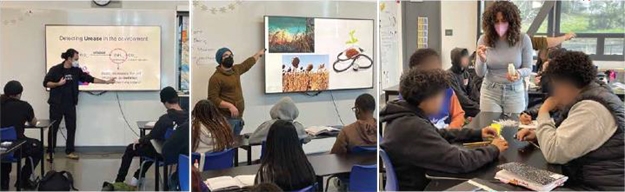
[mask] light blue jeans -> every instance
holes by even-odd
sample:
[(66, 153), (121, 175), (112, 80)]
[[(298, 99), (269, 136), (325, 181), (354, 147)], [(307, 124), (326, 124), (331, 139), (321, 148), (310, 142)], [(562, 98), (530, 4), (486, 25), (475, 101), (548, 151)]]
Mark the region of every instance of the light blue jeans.
[(233, 134), (236, 136), (240, 135), (240, 134), (242, 130), (244, 125), (244, 121), (242, 119), (238, 118), (230, 118), (229, 117), (228, 122), (233, 130)]
[(505, 84), (489, 82), (485, 80), (482, 84), (481, 90), (480, 101), (480, 110), (483, 112), (503, 112), (504, 114), (519, 113), (523, 112), (527, 108), (526, 99), (526, 91), (522, 82), (519, 81), (513, 84)]

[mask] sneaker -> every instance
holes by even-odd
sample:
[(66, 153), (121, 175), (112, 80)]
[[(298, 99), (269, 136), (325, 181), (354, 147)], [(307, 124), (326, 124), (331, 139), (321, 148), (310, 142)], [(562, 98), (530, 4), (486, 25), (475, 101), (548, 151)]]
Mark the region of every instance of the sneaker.
[(66, 155), (66, 157), (70, 159), (77, 160), (79, 159), (79, 156), (75, 153), (73, 152)]

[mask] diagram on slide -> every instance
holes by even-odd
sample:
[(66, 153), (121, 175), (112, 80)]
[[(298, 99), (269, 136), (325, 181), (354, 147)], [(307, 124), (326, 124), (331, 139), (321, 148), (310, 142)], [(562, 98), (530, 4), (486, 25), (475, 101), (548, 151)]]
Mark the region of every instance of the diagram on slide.
[(358, 46), (358, 39), (354, 37), (356, 31), (352, 29), (349, 33), (350, 38), (345, 44), (350, 47), (347, 48), (336, 56), (336, 60), (334, 61), (333, 66), (334, 71), (338, 73), (343, 72), (351, 68), (355, 71), (357, 71), (361, 69), (365, 69), (373, 67), (373, 60), (369, 56), (364, 53), (365, 51), (364, 49)]

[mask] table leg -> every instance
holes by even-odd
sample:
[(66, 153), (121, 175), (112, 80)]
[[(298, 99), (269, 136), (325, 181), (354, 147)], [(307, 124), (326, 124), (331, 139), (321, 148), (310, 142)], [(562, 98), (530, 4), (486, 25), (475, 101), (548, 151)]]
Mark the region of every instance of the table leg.
[(234, 151), (234, 166), (238, 166), (238, 161), (239, 163), (238, 156), (239, 152), (238, 154), (238, 148), (235, 148)]
[(166, 165), (163, 166), (164, 170), (164, 174), (163, 187), (164, 191), (169, 191), (168, 181), (169, 175), (168, 166)]
[[(17, 154), (20, 154), (16, 157), (18, 157), (17, 166), (17, 176), (16, 185), (17, 183), (16, 189), (17, 191), (21, 191), (22, 184), (21, 183), (21, 173), (22, 165), (21, 161), (22, 153), (22, 148), (20, 147)], [(15, 152), (14, 155), (15, 157)]]
[(40, 130), (40, 137), (41, 141), (40, 141), (42, 149), (42, 157), (40, 161), (41, 177), (43, 177), (45, 173), (45, 167), (44, 169), (45, 161), (45, 155), (44, 138), (44, 131), (42, 127)]
[[(144, 138), (142, 137), (145, 136), (145, 129), (140, 129), (140, 138)], [(140, 158), (140, 162), (138, 163), (142, 164), (144, 160), (141, 156)]]
[(385, 102), (388, 102), (389, 98), (389, 94), (385, 92), (384, 94), (385, 96)]
[(250, 145), (247, 151), (247, 165), (251, 165), (252, 163), (252, 156), (251, 158), (252, 154), (252, 146)]
[(322, 176), (317, 176), (316, 178), (318, 187), (317, 185), (316, 190), (316, 191), (321, 192), (325, 191), (324, 190), (323, 178)]
[(159, 172), (159, 168), (158, 164), (159, 164), (158, 158), (155, 157), (154, 161), (155, 171), (155, 191), (159, 191), (160, 180), (159, 176), (160, 176)]

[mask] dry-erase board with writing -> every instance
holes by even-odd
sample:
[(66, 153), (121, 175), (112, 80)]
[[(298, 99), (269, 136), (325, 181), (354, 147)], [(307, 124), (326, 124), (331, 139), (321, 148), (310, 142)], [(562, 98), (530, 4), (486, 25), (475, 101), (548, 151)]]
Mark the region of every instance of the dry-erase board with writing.
[(274, 93), (301, 92), (348, 89), (364, 89), (373, 87), (374, 69), (374, 21), (369, 19), (347, 19), (279, 16), (264, 16), (265, 32), (265, 46), (267, 50), (265, 57), (265, 93)]
[(79, 67), (85, 72), (97, 78), (104, 79), (116, 78), (116, 84), (95, 84), (84, 82), (80, 83), (79, 90), (84, 91), (148, 91), (160, 89), (161, 60), (161, 31), (160, 26), (83, 26), (61, 25), (46, 25), (45, 29), (46, 39), (46, 71), (63, 61), (61, 54), (70, 48), (76, 49), (79, 53)]

